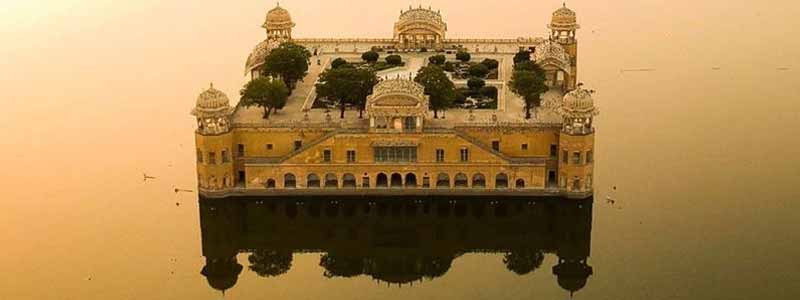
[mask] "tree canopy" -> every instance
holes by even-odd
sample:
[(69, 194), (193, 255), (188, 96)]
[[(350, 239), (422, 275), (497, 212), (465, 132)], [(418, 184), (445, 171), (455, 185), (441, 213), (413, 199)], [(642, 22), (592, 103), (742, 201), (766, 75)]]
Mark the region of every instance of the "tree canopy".
[(335, 58), (331, 63), (331, 68), (336, 69), (340, 67), (348, 64), (348, 63), (345, 59), (341, 58)]
[(363, 60), (370, 63), (376, 63), (381, 55), (375, 51), (370, 50), (371, 51), (364, 52), (361, 57), (362, 57)]
[(268, 119), (272, 111), (281, 109), (286, 105), (289, 93), (288, 89), (283, 81), (266, 77), (262, 77), (249, 81), (240, 92), (242, 105), (247, 107), (252, 106), (262, 107), (264, 109), (263, 118)]
[(471, 89), (476, 91), (480, 89), (485, 86), (485, 81), (482, 79), (472, 77), (474, 78), (470, 78), (467, 82), (467, 86)]
[(344, 118), (344, 115), (347, 105), (359, 107), (359, 117), (363, 116), (367, 96), (371, 94), (374, 86), (378, 83), (378, 79), (374, 71), (368, 68), (364, 69), (354, 68), (339, 68), (327, 70), (320, 74), (316, 89), (318, 95), (335, 101), (340, 109), (340, 118)]
[(282, 79), (286, 85), (291, 91), (296, 86), (296, 82), (301, 80), (306, 76), (309, 66), (311, 54), (305, 47), (287, 41), (271, 51), (269, 55), (265, 58), (265, 62), (263, 66), (262, 73), (269, 76), (278, 77)]
[(513, 59), (515, 65), (520, 63), (521, 62), (530, 61), (531, 59), (531, 52), (527, 50), (522, 50), (515, 54), (515, 55)]
[(486, 77), (489, 72), (489, 68), (486, 65), (482, 64), (475, 64), (471, 66), (470, 66), (468, 70), (469, 75), (480, 78)]
[(442, 65), (446, 62), (446, 58), (444, 55), (440, 54), (436, 55), (429, 57), (429, 61), (431, 64)]
[(494, 59), (486, 58), (480, 63), (486, 66), (489, 70), (497, 69), (499, 67), (499, 63), (498, 61)]
[(402, 57), (398, 55), (394, 54), (392, 55), (390, 55), (385, 58), (386, 62), (390, 65), (397, 66), (402, 64)]
[(455, 88), (454, 84), (447, 76), (441, 67), (434, 65), (428, 65), (420, 69), (414, 79), (414, 81), (424, 86), (425, 92), (430, 98), (430, 105), (434, 112), (434, 118), (438, 118), (438, 111), (443, 110), (450, 106), (454, 100), (455, 96)]
[(534, 62), (530, 61), (518, 64), (513, 71), (509, 86), (512, 91), (522, 97), (525, 101), (526, 119), (532, 118), (531, 117), (530, 109), (538, 106), (541, 104), (541, 94), (549, 90), (545, 83), (545, 74), (543, 69)]
[(464, 51), (458, 51), (455, 58), (463, 62), (467, 62), (471, 60), (471, 56), (468, 52)]

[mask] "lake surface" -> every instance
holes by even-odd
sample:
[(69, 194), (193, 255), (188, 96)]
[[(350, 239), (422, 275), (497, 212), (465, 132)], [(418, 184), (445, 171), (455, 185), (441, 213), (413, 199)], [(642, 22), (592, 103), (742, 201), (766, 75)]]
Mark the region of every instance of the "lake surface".
[[(8, 4), (11, 9), (0, 12), (0, 81), (4, 90), (0, 163), (3, 195), (0, 229), (0, 289), (8, 299), (220, 299), (225, 286), (225, 299), (428, 299), (566, 299), (571, 293), (564, 286), (584, 285), (573, 293), (574, 299), (792, 299), (800, 296), (800, 265), (794, 257), (800, 252), (800, 158), (800, 103), (800, 40), (793, 36), (800, 4), (715, 1), (618, 1), (614, 3), (569, 2), (579, 17), (579, 80), (597, 91), (595, 100), (601, 112), (596, 121), (595, 200), (589, 204), (494, 200), (508, 210), (497, 218), (495, 206), (481, 210), (467, 205), (460, 218), (455, 201), (447, 216), (439, 216), (439, 200), (421, 201), (411, 217), (403, 206), (395, 217), (388, 201), (382, 218), (377, 209), (387, 199), (376, 199), (373, 215), (346, 217), (344, 206), (335, 217), (326, 217), (322, 198), (306, 201), (320, 204), (319, 219), (302, 211), (290, 222), (284, 206), (270, 207), (270, 203), (210, 204), (198, 200), (198, 194), (174, 189), (195, 189), (194, 119), (188, 114), (198, 94), (212, 81), (234, 101), (244, 79), (242, 71), (246, 54), (264, 36), (259, 26), (267, 8), (262, 0), (226, 5), (208, 1), (142, 1), (124, 6), (104, 1), (28, 1)], [(561, 3), (506, 2), (493, 4), (433, 2), (445, 15), (452, 37), (544, 35), (549, 13)], [(362, 15), (345, 7), (359, 7), (357, 0), (332, 3), (286, 3), (296, 22), (295, 36), (389, 36), (398, 11), (409, 3), (389, 0), (373, 13)], [(575, 277), (592, 269), (584, 284), (559, 279), (554, 271), (562, 259), (570, 268), (557, 268)], [(224, 274), (237, 273), (234, 286), (222, 280), (210, 284), (206, 274)], [(220, 257), (209, 268), (208, 255)], [(143, 173), (158, 177), (144, 182)]]

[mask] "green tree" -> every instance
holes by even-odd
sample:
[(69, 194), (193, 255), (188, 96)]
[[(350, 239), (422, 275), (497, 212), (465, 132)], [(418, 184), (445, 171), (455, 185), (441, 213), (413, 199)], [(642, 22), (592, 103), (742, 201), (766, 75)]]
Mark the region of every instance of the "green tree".
[(522, 50), (515, 54), (515, 55), (513, 59), (515, 65), (521, 63), (519, 62), (524, 62), (532, 60), (531, 59), (531, 52), (527, 50)]
[(430, 98), (430, 105), (434, 112), (434, 118), (438, 118), (438, 111), (446, 109), (453, 103), (455, 96), (455, 87), (453, 82), (448, 77), (441, 67), (434, 65), (428, 65), (420, 69), (414, 79), (414, 81), (424, 86), (425, 92)]
[(486, 65), (480, 64), (475, 64), (471, 66), (470, 66), (468, 70), (469, 75), (474, 76), (472, 77), (484, 78), (489, 73), (489, 69)]
[(340, 109), (340, 118), (344, 118), (344, 115), (347, 105), (359, 107), (359, 117), (363, 117), (363, 113), (367, 96), (372, 93), (372, 88), (377, 84), (378, 80), (374, 71), (368, 68), (364, 69), (352, 68), (340, 68), (327, 70), (319, 75), (319, 81), (316, 85), (316, 91), (319, 96), (334, 100)]
[(373, 51), (367, 51), (362, 54), (362, 59), (367, 62), (373, 64), (377, 62), (380, 56), (377, 52)]
[(496, 60), (487, 58), (482, 61), (481, 64), (485, 65), (489, 70), (493, 70), (498, 68), (499, 66), (499, 62)]
[(498, 90), (496, 87), (492, 86), (485, 86), (481, 88), (480, 89), (480, 94), (488, 98), (497, 99), (498, 97)]
[(247, 107), (252, 106), (262, 107), (264, 109), (263, 118), (268, 119), (272, 111), (281, 109), (286, 105), (289, 93), (288, 89), (283, 81), (266, 77), (262, 77), (249, 81), (240, 92), (242, 105)]
[(465, 63), (471, 60), (471, 56), (468, 52), (464, 51), (458, 51), (456, 55), (456, 59)]
[(429, 57), (429, 62), (432, 64), (438, 65), (442, 65), (446, 62), (446, 58), (444, 55), (440, 54), (439, 54), (437, 55), (436, 55)]
[(331, 68), (336, 69), (340, 67), (348, 64), (348, 63), (345, 59), (341, 58), (335, 58), (331, 63)]
[(389, 65), (398, 66), (402, 64), (402, 57), (399, 55), (395, 55), (390, 55), (385, 58), (386, 61)]
[(474, 78), (470, 78), (467, 82), (467, 85), (471, 90), (476, 91), (480, 90), (481, 88), (485, 86), (485, 82), (483, 79), (472, 77)]
[[(526, 119), (531, 119), (531, 108), (539, 106), (541, 103), (540, 95), (548, 90), (548, 88), (545, 84), (545, 79), (544, 72), (531, 71), (523, 69), (515, 69), (509, 82), (509, 86), (512, 91), (522, 97), (525, 101)], [(538, 65), (534, 68), (542, 69)]]
[(281, 78), (289, 89), (293, 90), (297, 82), (301, 80), (306, 76), (309, 66), (311, 54), (305, 47), (287, 41), (271, 51), (267, 56), (264, 63), (262, 73), (274, 77)]

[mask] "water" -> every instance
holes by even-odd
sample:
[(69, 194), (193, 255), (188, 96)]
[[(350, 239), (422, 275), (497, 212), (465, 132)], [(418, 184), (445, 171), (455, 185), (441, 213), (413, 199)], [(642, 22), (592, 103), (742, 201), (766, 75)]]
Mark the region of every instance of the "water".
[[(10, 4), (12, 9), (0, 13), (5, 31), (0, 35), (4, 116), (0, 118), (3, 209), (0, 215), (1, 266), (0, 287), (6, 298), (27, 299), (219, 299), (221, 295), (201, 273), (205, 264), (200, 205), (195, 193), (174, 193), (174, 188), (195, 188), (193, 121), (188, 113), (198, 93), (212, 80), (233, 99), (243, 82), (242, 65), (247, 52), (263, 35), (259, 26), (266, 5), (261, 0), (226, 6), (204, 2), (143, 2), (120, 7), (102, 2), (32, 1)], [(800, 164), (795, 128), (800, 125), (798, 76), (800, 42), (789, 37), (800, 9), (796, 3), (759, 3), (720, 1), (621, 1), (613, 3), (570, 2), (580, 19), (580, 81), (597, 90), (598, 116), (595, 158), (596, 197), (592, 209), (587, 263), (593, 270), (584, 287), (572, 295), (577, 299), (792, 299), (800, 295), (800, 265), (793, 259), (800, 250), (798, 231)], [(569, 296), (552, 272), (558, 256), (546, 250), (540, 267), (522, 276), (508, 270), (502, 261), (507, 251), (459, 251), (444, 275), (400, 286), (378, 282), (369, 275), (326, 278), (320, 265), (321, 252), (294, 253), (290, 270), (281, 276), (262, 277), (249, 270), (249, 252), (236, 255), (243, 269), (235, 285), (224, 293), (226, 299), (409, 298), (469, 299), (563, 299)], [(491, 36), (543, 35), (548, 13), (561, 3), (510, 2), (488, 8), (476, 3), (431, 3), (444, 12), (452, 37)], [(337, 16), (353, 13), (352, 9), (330, 14), (317, 13), (361, 4), (346, 1), (333, 3), (286, 3), (298, 25), (294, 33), (302, 36), (390, 35), (391, 25), (406, 2), (389, 1), (374, 13), (337, 23)], [(546, 240), (537, 226), (464, 223), (456, 219), (442, 224), (475, 228), (520, 228), (517, 233)], [(475, 231), (476, 249), (495, 238)], [(378, 232), (374, 220), (361, 224), (365, 233)], [(144, 183), (143, 172), (158, 178)], [(606, 195), (618, 200), (614, 206), (605, 202)], [(620, 72), (624, 69), (654, 69), (640, 72)], [(537, 22), (508, 22), (515, 18)], [(388, 220), (385, 228), (399, 225)]]

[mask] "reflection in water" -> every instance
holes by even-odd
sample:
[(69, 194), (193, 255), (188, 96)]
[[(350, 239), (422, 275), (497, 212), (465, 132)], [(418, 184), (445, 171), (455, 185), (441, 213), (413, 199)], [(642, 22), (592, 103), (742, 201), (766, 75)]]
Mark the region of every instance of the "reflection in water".
[(587, 262), (590, 251), (592, 200), (579, 201), (556, 199), (535, 201), (521, 198), (507, 198), (491, 201), (481, 198), (426, 198), (422, 200), (399, 197), (385, 197), (380, 200), (348, 199), (330, 197), (294, 198), (280, 199), (232, 198), (224, 199), (200, 199), (200, 208), (203, 254), (206, 258), (206, 264), (201, 271), (212, 288), (222, 291), (233, 288), (243, 268), (235, 256), (241, 252), (250, 253), (248, 260), (250, 270), (263, 277), (279, 276), (291, 270), (293, 253), (322, 253), (319, 264), (328, 278), (366, 276), (385, 283), (401, 285), (441, 277), (448, 272), (454, 259), (466, 253), (503, 253), (502, 262), (510, 272), (520, 275), (530, 274), (542, 266), (545, 254), (557, 254), (558, 262), (551, 270), (562, 288), (573, 293), (584, 287), (593, 270)]

